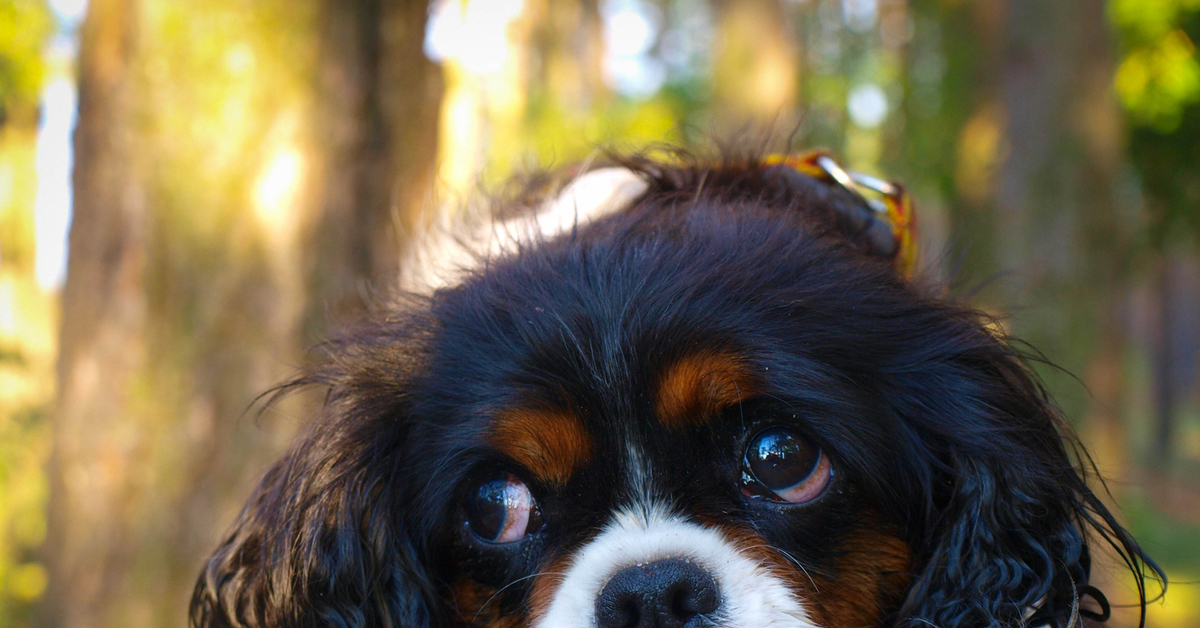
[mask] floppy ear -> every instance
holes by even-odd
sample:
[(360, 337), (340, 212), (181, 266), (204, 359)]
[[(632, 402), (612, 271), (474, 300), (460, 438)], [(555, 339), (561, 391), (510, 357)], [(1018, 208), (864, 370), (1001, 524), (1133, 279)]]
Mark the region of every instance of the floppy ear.
[[(396, 373), (403, 373), (405, 356), (395, 350), (395, 338), (368, 339), (347, 349), (330, 370), (304, 376), (281, 390), (312, 384), (330, 385), (324, 416), (266, 475), (232, 526), (233, 530), (207, 562), (194, 591), (190, 609), (190, 625), (196, 628), (265, 628), (322, 626), (419, 628), (431, 625), (435, 599), (432, 582), (420, 559), (422, 538), (405, 528), (400, 463), (409, 422), (404, 418), (404, 391)], [(391, 342), (391, 352), (372, 351)]]
[[(1160, 571), (1087, 486), (1086, 478), (1094, 472), (1091, 460), (1018, 355), (991, 335), (976, 350), (947, 361), (935, 381), (955, 382), (932, 407), (946, 409), (941, 419), (927, 419), (921, 427), (929, 452), (934, 455), (929, 501), (934, 506), (914, 546), (918, 568), (909, 596), (897, 617), (896, 626), (954, 628), (1044, 626), (1067, 628), (1077, 614), (1100, 620), (1107, 619), (1108, 605), (1101, 592), (1089, 586), (1089, 535), (1110, 545), (1134, 573), (1144, 610), (1147, 567), (1165, 582)], [(1093, 598), (1080, 607), (1079, 599), (1086, 595)]]
[(396, 526), (392, 500), (381, 470), (368, 468), (372, 462), (360, 451), (343, 451), (323, 433), (314, 433), (270, 470), (234, 524), (232, 533), (210, 558), (196, 586), (191, 606), (191, 625), (196, 627), (387, 626), (414, 628), (430, 625), (431, 586), (410, 539)]
[(906, 626), (931, 625), (942, 627), (1022, 626), (1022, 619), (1040, 608), (1056, 616), (1070, 614), (1073, 587), (1083, 587), (1087, 580), (1084, 539), (1073, 518), (1074, 504), (1062, 500), (1064, 494), (1022, 475), (1021, 462), (1011, 470), (1003, 468), (1003, 461), (973, 459), (969, 456), (952, 456), (952, 476), (942, 480), (950, 485), (945, 509), (934, 526), (933, 540), (923, 553), (924, 566), (917, 576), (906, 605), (910, 613)]

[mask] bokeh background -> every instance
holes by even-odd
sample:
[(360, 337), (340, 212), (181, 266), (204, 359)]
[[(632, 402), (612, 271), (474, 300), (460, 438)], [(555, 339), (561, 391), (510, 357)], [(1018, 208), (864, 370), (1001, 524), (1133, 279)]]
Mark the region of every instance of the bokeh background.
[[(295, 398), (260, 416), (246, 411), (256, 394), (287, 376), (331, 326), (355, 320), (373, 294), (393, 283), (415, 225), (517, 172), (590, 158), (599, 148), (775, 135), (774, 150), (826, 147), (852, 168), (905, 181), (919, 199), (924, 271), (963, 299), (994, 313), (1056, 365), (1037, 368), (1093, 453), (1128, 524), (1175, 581), (1164, 602), (1153, 603), (1148, 626), (1168, 628), (1200, 627), (1200, 344), (1200, 0), (300, 0), (0, 0), (0, 627), (179, 626), (198, 567), (261, 473), (309, 416), (312, 399)], [(1103, 564), (1096, 571), (1121, 603), (1130, 601), (1131, 585)], [(1136, 615), (1119, 608), (1115, 626), (1136, 624)]]

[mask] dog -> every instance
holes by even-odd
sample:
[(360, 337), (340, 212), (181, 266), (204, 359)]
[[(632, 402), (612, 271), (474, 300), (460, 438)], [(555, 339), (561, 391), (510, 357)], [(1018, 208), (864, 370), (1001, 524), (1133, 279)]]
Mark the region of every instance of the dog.
[(315, 386), (328, 391), (319, 419), (265, 477), (200, 575), (189, 613), (194, 627), (798, 628), (1076, 626), (1108, 618), (1106, 598), (1089, 583), (1091, 549), (1097, 540), (1114, 549), (1134, 573), (1145, 612), (1145, 581), (1160, 572), (1087, 484), (1094, 466), (1017, 349), (992, 319), (912, 277), (911, 211), (901, 187), (845, 172), (825, 154), (702, 160), (637, 156), (533, 186), (496, 208), (485, 228), (457, 232), (447, 245), (470, 263), (437, 264), (447, 250), (410, 265), (406, 297), (323, 347), (323, 361), (280, 389)]

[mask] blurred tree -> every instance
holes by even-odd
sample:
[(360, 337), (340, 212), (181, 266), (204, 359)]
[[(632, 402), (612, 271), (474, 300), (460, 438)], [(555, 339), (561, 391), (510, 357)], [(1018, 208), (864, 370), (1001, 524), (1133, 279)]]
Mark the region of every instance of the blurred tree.
[(787, 119), (794, 113), (799, 91), (799, 47), (789, 18), (781, 0), (714, 0), (717, 29), (712, 51), (713, 123), (718, 136), (726, 136), (746, 130), (743, 125), (753, 125), (752, 131), (771, 130), (778, 134), (789, 132), (797, 120)]
[[(1119, 113), (1108, 84), (1114, 56), (1101, 4), (1082, 0), (1047, 3), (1034, 0), (984, 0), (972, 3), (914, 2), (914, 36), (908, 51), (904, 113), (905, 133), (890, 165), (912, 177), (914, 187), (940, 197), (950, 210), (951, 276), (976, 284), (998, 278), (976, 297), (978, 304), (994, 311), (1015, 312), (1008, 323), (1017, 337), (1025, 338), (1065, 369), (1043, 369), (1051, 389), (1073, 421), (1092, 415), (1114, 420), (1121, 408), (1122, 308), (1127, 290), (1123, 282), (1130, 257), (1128, 218), (1116, 212), (1116, 181), (1124, 142)], [(1080, 387), (1068, 373), (1084, 374), (1088, 388)]]
[(533, 67), (529, 72), (526, 90), (538, 96), (537, 92), (552, 87), (559, 92), (559, 97), (570, 107), (587, 110), (608, 103), (613, 94), (603, 77), (604, 29), (599, 9), (599, 0), (580, 0), (576, 2), (531, 2), (532, 24), (529, 35)]
[[(921, 195), (945, 202), (949, 210), (951, 250), (946, 258), (952, 278), (988, 288), (975, 296), (977, 303), (993, 311), (1013, 313), (1007, 325), (1064, 369), (1041, 369), (1051, 389), (1071, 420), (1092, 423), (1093, 445), (1102, 459), (1120, 469), (1127, 444), (1120, 416), (1124, 406), (1125, 312), (1135, 217), (1118, 211), (1124, 137), (1120, 112), (1111, 90), (1114, 46), (1101, 3), (1082, 1), (1053, 2), (987, 0), (973, 3), (914, 2), (914, 37), (907, 50), (904, 134), (888, 170), (903, 173)], [(1070, 373), (1079, 373), (1086, 386), (1080, 386)]]
[(929, 198), (948, 207), (953, 231), (948, 238), (960, 251), (930, 251), (936, 256), (948, 255), (949, 272), (979, 279), (993, 272), (990, 262), (991, 242), (974, 234), (991, 232), (984, 204), (994, 194), (997, 165), (1003, 156), (995, 85), (987, 78), (998, 74), (1001, 23), (994, 14), (996, 3), (948, 3), (932, 0), (915, 0), (911, 6), (913, 38), (905, 48), (902, 113), (904, 134), (898, 139), (898, 146), (884, 162), (885, 170), (911, 183), (924, 205)]
[[(680, 121), (692, 112), (691, 102), (668, 90), (657, 90), (659, 85), (644, 74), (624, 85), (619, 68), (658, 67), (659, 7), (644, 1), (609, 2), (550, 0), (529, 0), (522, 2), (440, 3), (432, 39), (449, 42), (434, 55), (444, 55), (447, 86), (441, 122), (440, 190), (450, 206), (478, 194), (479, 188), (500, 185), (513, 175), (595, 158), (599, 148), (626, 149), (677, 140)], [(626, 56), (614, 60), (612, 40), (622, 38)], [(481, 37), (488, 36), (476, 45), (454, 45), (458, 37)], [(502, 38), (506, 45), (502, 51), (496, 46)]]
[(1089, 394), (1083, 416), (1095, 455), (1106, 460), (1110, 470), (1128, 469), (1131, 463), (1124, 415), (1130, 388), (1123, 375), (1129, 356), (1127, 306), (1132, 285), (1131, 272), (1138, 219), (1121, 201), (1127, 130), (1111, 84), (1112, 69), (1116, 61), (1116, 44), (1101, 3), (1083, 2), (1076, 5), (1070, 18), (1078, 27), (1078, 51), (1070, 85), (1068, 128), (1070, 135), (1067, 154), (1078, 154), (1079, 166), (1072, 184), (1078, 191), (1079, 262), (1071, 282), (1083, 289), (1069, 295), (1078, 330), (1072, 342), (1087, 349), (1080, 373)]
[(147, 218), (140, 177), (134, 168), (135, 137), (130, 124), (135, 101), (133, 65), (137, 40), (135, 0), (93, 0), (81, 33), (78, 124), (75, 137), (74, 212), (67, 283), (63, 292), (63, 321), (58, 372), (58, 403), (53, 422), (53, 445), (50, 469), (51, 492), (45, 553), (50, 580), (42, 605), (42, 626), (105, 626), (106, 607), (126, 577), (133, 548), (131, 503), (138, 483), (128, 460), (141, 439), (129, 426), (128, 409), (145, 363), (146, 296), (144, 292)]
[[(1065, 370), (1048, 369), (1043, 373), (1069, 418), (1078, 424), (1094, 418), (1111, 440), (1124, 432), (1113, 427), (1122, 406), (1120, 375), (1124, 348), (1124, 327), (1120, 318), (1127, 292), (1130, 224), (1116, 209), (1116, 181), (1124, 139), (1118, 108), (1110, 90), (1113, 46), (1101, 4), (1086, 0), (1064, 2), (1011, 2), (1008, 8), (1002, 76), (1003, 141), (1007, 154), (1000, 169), (996, 197), (996, 258), (999, 269), (1016, 271), (1005, 283), (1005, 302), (1023, 309), (1014, 319), (1014, 329)], [(1115, 469), (1124, 467), (1124, 441), (1106, 444), (1106, 462)], [(1075, 384), (1072, 373), (1082, 375), (1086, 386)]]
[(331, 314), (336, 318), (354, 316), (368, 304), (372, 291), (385, 291), (396, 284), (401, 243), (417, 226), (417, 214), (428, 204), (432, 191), (438, 140), (438, 120), (443, 89), (441, 68), (426, 58), (422, 50), (429, 8), (427, 0), (321, 0), (319, 12), (321, 51), (316, 81), (318, 144), (323, 147), (321, 162), (322, 200), (307, 259), (310, 288), (309, 335), (322, 328)]
[[(1000, 143), (1004, 150), (997, 167), (992, 238), (993, 272), (1009, 273), (999, 285), (1004, 309), (1017, 312), (1010, 321), (1014, 333), (1048, 355), (1068, 373), (1082, 373), (1092, 351), (1097, 331), (1092, 322), (1078, 318), (1080, 310), (1098, 311), (1093, 282), (1083, 280), (1087, 252), (1082, 245), (1083, 231), (1096, 220), (1104, 220), (1109, 202), (1085, 209), (1080, 200), (1086, 185), (1105, 187), (1109, 180), (1083, 181), (1079, 171), (1087, 156), (1081, 152), (1073, 127), (1075, 83), (1084, 60), (1078, 12), (1086, 0), (1047, 3), (1034, 0), (1017, 0), (997, 12), (1001, 21), (1000, 79), (993, 122), (1001, 130)], [(1055, 369), (1046, 369), (1042, 373), (1070, 419), (1079, 422), (1086, 407), (1086, 392)], [(1106, 191), (1093, 196), (1104, 200)]]
[(1109, 6), (1109, 15), (1122, 37), (1122, 57), (1115, 73), (1115, 87), (1131, 121), (1129, 157), (1140, 178), (1149, 224), (1144, 238), (1152, 260), (1157, 330), (1152, 340), (1152, 371), (1155, 384), (1153, 462), (1161, 471), (1169, 468), (1174, 457), (1175, 420), (1184, 383), (1179, 381), (1177, 364), (1197, 357), (1180, 355), (1177, 339), (1183, 326), (1190, 326), (1195, 334), (1195, 321), (1179, 320), (1173, 313), (1178, 291), (1179, 258), (1194, 253), (1200, 238), (1200, 105), (1200, 60), (1195, 43), (1200, 37), (1200, 2), (1189, 0), (1113, 0)]
[(387, 291), (397, 275), (403, 236), (429, 191), (435, 153), (438, 71), (420, 52), (427, 10), (425, 3), (390, 1), (222, 0), (198, 4), (175, 0), (96, 0), (81, 29), (79, 126), (76, 136), (75, 213), (64, 305), (59, 399), (55, 415), (47, 555), (50, 582), (40, 623), (45, 626), (178, 625), (202, 563), (264, 469), (291, 439), (299, 424), (281, 419), (300, 412), (302, 401), (293, 400), (249, 426), (243, 418), (254, 397), (287, 376), (332, 315), (342, 321), (363, 312), (370, 290)]

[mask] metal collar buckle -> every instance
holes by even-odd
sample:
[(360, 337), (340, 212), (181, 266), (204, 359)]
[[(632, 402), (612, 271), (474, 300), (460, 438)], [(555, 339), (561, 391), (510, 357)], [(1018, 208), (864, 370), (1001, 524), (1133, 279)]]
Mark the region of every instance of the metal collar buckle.
[(904, 188), (898, 183), (885, 181), (866, 174), (846, 170), (827, 154), (821, 151), (801, 154), (772, 155), (763, 160), (763, 165), (782, 165), (793, 169), (805, 175), (839, 185), (861, 200), (864, 206), (870, 210), (876, 220), (884, 221), (889, 227), (896, 246), (889, 252), (897, 269), (904, 275), (910, 277), (914, 274), (917, 258), (917, 250), (915, 232), (915, 217), (912, 200)]

